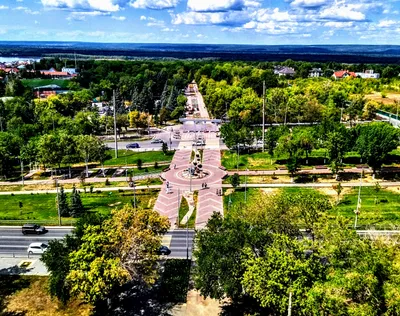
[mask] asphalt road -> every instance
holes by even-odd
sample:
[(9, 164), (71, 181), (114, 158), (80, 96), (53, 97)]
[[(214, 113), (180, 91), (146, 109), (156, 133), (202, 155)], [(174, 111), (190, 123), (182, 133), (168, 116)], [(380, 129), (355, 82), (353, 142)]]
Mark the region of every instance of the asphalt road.
[(72, 230), (69, 228), (57, 228), (47, 227), (48, 231), (46, 234), (40, 235), (23, 235), (22, 233), (21, 226), (2, 226), (0, 229), (0, 256), (4, 255), (8, 256), (17, 255), (27, 255), (27, 250), (30, 243), (36, 242), (40, 242), (47, 243), (51, 240), (57, 239), (61, 239)]
[[(62, 239), (67, 234), (71, 232), (71, 227), (46, 227), (49, 231), (43, 235), (22, 235), (21, 226), (0, 226), (0, 257), (12, 257), (13, 255), (20, 256), (27, 255), (27, 250), (30, 243), (39, 242), (47, 243), (51, 240), (58, 239)], [(169, 246), (171, 253), (168, 257), (177, 258), (186, 258), (187, 254), (187, 250), (186, 245), (188, 245), (188, 249), (189, 259), (192, 255), (193, 238), (194, 236), (194, 230), (175, 230), (173, 231), (168, 231), (166, 236), (171, 238)], [(187, 238), (187, 244), (185, 243)]]

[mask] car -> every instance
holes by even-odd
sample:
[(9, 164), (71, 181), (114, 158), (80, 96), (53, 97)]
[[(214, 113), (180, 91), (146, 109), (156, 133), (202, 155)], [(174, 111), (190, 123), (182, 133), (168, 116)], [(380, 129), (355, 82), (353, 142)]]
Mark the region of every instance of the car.
[(45, 234), (47, 231), (45, 227), (35, 224), (26, 224), (22, 226), (22, 231), (23, 235), (30, 234)]
[(184, 130), (183, 133), (188, 133), (189, 131), (188, 130)]
[(211, 131), (207, 130), (204, 130), (204, 133), (209, 133)]
[(204, 146), (205, 144), (204, 140), (198, 140), (197, 142), (193, 142), (193, 144), (191, 145), (196, 146)]
[(126, 149), (131, 149), (140, 148), (140, 145), (137, 143), (132, 143), (127, 145), (126, 144)]
[(157, 253), (160, 255), (168, 255), (172, 252), (171, 251), (167, 246), (162, 245), (158, 250)]
[(48, 245), (43, 243), (39, 243), (35, 242), (37, 243), (31, 243), (29, 246), (27, 251), (29, 255), (36, 254), (43, 254), (48, 249)]
[(163, 143), (163, 140), (158, 138), (155, 138), (151, 140), (151, 143)]

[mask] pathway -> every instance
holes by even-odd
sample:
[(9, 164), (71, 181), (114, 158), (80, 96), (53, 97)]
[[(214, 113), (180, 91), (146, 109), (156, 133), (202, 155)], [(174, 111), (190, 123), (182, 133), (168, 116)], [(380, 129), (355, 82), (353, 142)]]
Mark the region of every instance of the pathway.
[[(208, 220), (214, 212), (217, 212), (223, 214), (223, 200), (222, 196), (217, 193), (221, 190), (222, 193), (222, 180), (220, 176), (213, 182), (211, 186), (205, 189), (200, 189), (198, 197), (198, 201), (196, 221), (196, 228), (200, 228), (204, 227)], [(205, 150), (203, 154), (203, 166), (212, 166), (218, 168), (220, 164), (221, 155), (219, 150)]]
[[(172, 181), (166, 180), (164, 183), (160, 192), (154, 208), (157, 211), (162, 215), (166, 216), (169, 218), (172, 228), (177, 222), (178, 218), (180, 201), (183, 193), (183, 190), (181, 193), (181, 188)], [(188, 164), (190, 159), (191, 151), (187, 150), (181, 150), (176, 152), (172, 160), (169, 173), (173, 173), (177, 172), (182, 169), (181, 166)], [(167, 192), (167, 183), (169, 183), (169, 188)]]

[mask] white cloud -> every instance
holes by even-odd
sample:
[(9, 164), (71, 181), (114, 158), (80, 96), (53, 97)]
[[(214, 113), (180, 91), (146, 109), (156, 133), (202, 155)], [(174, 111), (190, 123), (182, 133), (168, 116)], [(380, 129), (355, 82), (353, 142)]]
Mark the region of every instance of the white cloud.
[(165, 23), (164, 21), (155, 19), (156, 18), (148, 17), (145, 19), (149, 22), (145, 25), (149, 26), (162, 27), (164, 27)]
[(146, 16), (142, 16), (141, 15), (140, 20), (146, 20), (148, 18)]
[(10, 8), (8, 6), (0, 5), (0, 10), (5, 10)]
[(210, 12), (204, 13), (203, 12), (191, 12), (185, 12), (177, 14), (176, 15), (172, 14), (172, 24), (190, 24), (194, 25), (198, 24), (202, 25), (213, 24), (227, 25), (236, 26), (240, 26), (250, 21), (251, 19), (249, 15), (246, 11), (240, 11), (218, 12)]
[(115, 0), (40, 0), (44, 7), (48, 7), (66, 9), (73, 9), (92, 10), (105, 11), (112, 12), (119, 11), (121, 7), (119, 3), (123, 3), (123, 1)]
[(321, 18), (335, 21), (365, 21), (366, 19), (365, 14), (359, 11), (356, 11), (355, 5), (341, 5), (343, 6), (334, 5), (334, 6), (326, 8), (320, 12), (320, 16)]
[(157, 10), (168, 9), (176, 7), (180, 0), (135, 0), (132, 2), (131, 0), (130, 4), (133, 8), (140, 9), (152, 9)]
[(385, 28), (391, 27), (398, 24), (399, 23), (398, 21), (390, 20), (381, 20), (378, 25), (378, 27)]
[(87, 17), (105, 16), (109, 16), (111, 14), (107, 12), (95, 11), (80, 11), (78, 12), (72, 12), (67, 18), (67, 20), (84, 21), (85, 21)]
[(110, 18), (120, 21), (125, 21), (126, 19), (126, 17), (124, 16), (113, 16)]
[(278, 7), (274, 9), (261, 9), (253, 13), (252, 15), (255, 19), (256, 20), (260, 22), (267, 22), (271, 20), (273, 21), (277, 21), (281, 22), (286, 21), (292, 21), (296, 20), (296, 17), (290, 14), (286, 11), (280, 11)]
[(187, 6), (189, 11), (204, 12), (221, 12), (233, 10), (242, 10), (247, 7), (257, 7), (261, 5), (257, 1), (237, 0), (217, 0), (219, 1), (213, 0), (188, 0)]
[(30, 9), (26, 7), (20, 6), (16, 7), (12, 10), (16, 10), (23, 11), (27, 14), (36, 15), (41, 13), (38, 11), (33, 11)]
[(179, 30), (175, 29), (166, 27), (160, 30), (163, 32), (175, 32)]
[(325, 27), (336, 28), (349, 28), (354, 26), (354, 22), (337, 22), (331, 21), (323, 24)]
[(297, 7), (308, 8), (318, 8), (329, 3), (331, 3), (331, 0), (294, 0), (291, 4), (291, 6)]

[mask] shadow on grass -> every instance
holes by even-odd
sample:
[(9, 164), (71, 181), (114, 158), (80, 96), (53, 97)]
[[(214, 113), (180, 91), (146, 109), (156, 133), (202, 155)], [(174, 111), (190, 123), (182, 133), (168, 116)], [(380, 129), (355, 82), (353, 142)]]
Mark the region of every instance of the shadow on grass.
[[(7, 297), (22, 289), (29, 287), (31, 283), (36, 279), (34, 278), (25, 276), (13, 275), (0, 275), (0, 316), (21, 316), (26, 315), (25, 312), (11, 312), (5, 311), (7, 304), (7, 300), (6, 302)], [(7, 270), (5, 269), (1, 269), (0, 271)], [(13, 269), (14, 267), (9, 268)]]
[(170, 259), (161, 264), (160, 278), (153, 287), (148, 288), (136, 282), (131, 282), (121, 287), (118, 293), (114, 293), (114, 296), (108, 300), (99, 302), (95, 305), (94, 315), (98, 316), (102, 315), (109, 316), (132, 315), (165, 316), (172, 315), (171, 310), (175, 305), (186, 302), (187, 294), (189, 287), (190, 272), (191, 262), (186, 260), (174, 259)]

